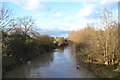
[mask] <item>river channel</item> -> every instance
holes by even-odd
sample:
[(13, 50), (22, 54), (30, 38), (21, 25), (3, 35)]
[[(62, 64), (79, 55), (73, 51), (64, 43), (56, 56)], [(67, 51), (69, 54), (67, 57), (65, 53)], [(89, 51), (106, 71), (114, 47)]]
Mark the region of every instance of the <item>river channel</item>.
[(76, 68), (76, 60), (72, 50), (71, 47), (68, 46), (64, 48), (59, 48), (54, 50), (51, 52), (45, 53), (38, 57), (19, 66), (12, 70), (6, 73), (5, 78), (96, 78), (96, 77), (92, 72), (88, 70), (83, 66), (81, 65), (79, 69)]

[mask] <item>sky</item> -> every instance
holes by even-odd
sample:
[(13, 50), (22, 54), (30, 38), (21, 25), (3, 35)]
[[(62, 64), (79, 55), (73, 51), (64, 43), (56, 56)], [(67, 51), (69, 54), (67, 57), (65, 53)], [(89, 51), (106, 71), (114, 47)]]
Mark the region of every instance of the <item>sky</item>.
[(99, 16), (102, 12), (103, 7), (104, 8), (108, 8), (110, 9), (117, 14), (118, 12), (118, 0), (90, 0), (92, 1), (84, 0), (85, 1), (79, 0), (61, 0), (54, 1), (56, 0), (5, 0), (5, 6), (6, 4), (8, 8), (12, 9), (13, 12), (16, 17), (31, 16), (35, 19), (35, 24), (36, 22), (37, 27), (34, 28), (42, 34), (47, 34), (56, 37), (67, 37), (69, 32), (69, 31), (81, 29), (85, 27), (87, 23), (94, 23), (99, 20)]

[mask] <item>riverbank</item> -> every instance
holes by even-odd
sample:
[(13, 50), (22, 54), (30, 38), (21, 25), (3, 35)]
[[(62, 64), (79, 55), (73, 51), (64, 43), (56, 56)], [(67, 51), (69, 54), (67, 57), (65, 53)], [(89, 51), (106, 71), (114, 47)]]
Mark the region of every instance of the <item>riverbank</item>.
[(74, 47), (77, 56), (76, 57), (78, 58), (77, 61), (81, 61), (85, 63), (85, 65), (87, 65), (89, 69), (96, 73), (99, 77), (104, 78), (111, 78), (120, 77), (120, 45), (116, 42), (120, 40), (116, 35), (118, 30), (117, 31), (118, 26), (116, 25), (115, 25), (107, 27), (105, 30), (97, 30), (91, 27), (86, 28), (76, 31), (72, 31), (70, 34), (70, 39), (72, 43), (70, 43), (74, 45), (73, 49)]
[[(80, 60), (80, 56), (79, 59), (77, 58), (77, 66), (79, 66), (77, 67), (79, 69), (79, 67), (81, 65), (85, 66), (88, 70), (92, 71), (98, 78), (120, 78), (120, 72), (115, 71), (118, 68), (113, 66), (108, 66), (103, 64), (93, 63), (87, 61), (82, 61), (82, 60)], [(78, 56), (77, 56), (78, 57)]]
[(74, 43), (70, 43), (72, 44), (70, 45), (73, 50), (73, 53), (75, 54), (72, 54), (76, 56), (76, 67), (78, 70), (81, 65), (85, 67), (89, 70), (93, 72), (98, 78), (120, 78), (120, 67), (114, 65), (110, 65), (100, 64), (101, 63), (90, 61), (93, 59), (88, 59), (84, 57), (86, 56), (81, 55), (80, 51), (76, 51), (76, 47), (75, 49), (76, 45)]

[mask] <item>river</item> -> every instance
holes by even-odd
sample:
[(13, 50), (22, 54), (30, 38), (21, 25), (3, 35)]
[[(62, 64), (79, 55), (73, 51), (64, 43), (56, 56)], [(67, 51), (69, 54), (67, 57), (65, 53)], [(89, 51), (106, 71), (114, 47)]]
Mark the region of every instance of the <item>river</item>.
[(88, 70), (83, 66), (81, 65), (79, 69), (79, 71), (76, 67), (76, 63), (75, 56), (73, 54), (73, 50), (72, 52), (71, 47), (68, 46), (68, 47), (56, 49), (51, 52), (42, 54), (42, 55), (30, 61), (27, 61), (29, 62), (23, 64), (8, 72), (7, 73), (5, 76), (5, 78), (96, 78), (96, 77), (92, 72)]

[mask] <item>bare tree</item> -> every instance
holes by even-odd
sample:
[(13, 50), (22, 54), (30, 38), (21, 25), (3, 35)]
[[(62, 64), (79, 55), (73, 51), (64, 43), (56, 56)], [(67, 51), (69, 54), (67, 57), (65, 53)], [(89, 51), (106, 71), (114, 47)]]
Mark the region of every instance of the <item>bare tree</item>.
[(12, 11), (13, 10), (8, 9), (4, 4), (3, 2), (0, 9), (0, 28), (7, 28), (8, 27), (10, 22), (11, 22), (12, 18), (12, 14), (13, 16)]
[[(104, 10), (103, 8), (103, 13), (100, 19), (101, 21), (100, 26), (103, 28), (97, 29), (91, 28), (88, 26), (92, 26), (91, 25), (87, 25), (88, 27), (86, 28), (85, 29), (76, 31), (70, 32), (69, 37), (71, 38), (68, 38), (74, 42), (76, 42), (77, 45), (76, 50), (80, 51), (80, 55), (82, 55), (86, 57), (87, 54), (88, 59), (91, 59), (93, 63), (94, 62), (100, 63), (102, 64), (111, 65), (118, 64), (120, 62), (120, 58), (119, 60), (118, 58), (120, 55), (117, 54), (119, 54), (118, 45), (119, 47), (118, 42), (118, 37), (119, 39), (118, 34), (119, 36), (118, 31), (118, 26), (114, 23), (118, 23), (115, 21), (117, 21), (115, 17), (117, 16), (112, 14), (115, 14), (110, 10), (105, 8)], [(87, 44), (86, 46), (85, 44), (86, 44)], [(85, 46), (84, 48), (84, 44)]]
[[(110, 9), (104, 8), (103, 11), (103, 13), (101, 17), (101, 23), (102, 27), (104, 30), (104, 31), (103, 35), (100, 35), (99, 33), (99, 38), (100, 40), (98, 41), (101, 41), (100, 46), (103, 41), (104, 45), (102, 46), (104, 55), (104, 60), (106, 65), (110, 64), (111, 62), (110, 58), (111, 59), (112, 56), (112, 64), (113, 62), (115, 51), (117, 44), (117, 32), (114, 32), (113, 29), (114, 29), (116, 24), (114, 24), (118, 22), (116, 22), (116, 18), (115, 17), (117, 16), (114, 16), (112, 11)], [(104, 41), (103, 38), (102, 37), (104, 37)]]
[(36, 26), (35, 25), (33, 18), (29, 16), (24, 16), (26, 17), (18, 18), (17, 19), (17, 26), (21, 28), (23, 30), (23, 34), (26, 35), (31, 32), (29, 31), (32, 31), (32, 28)]

